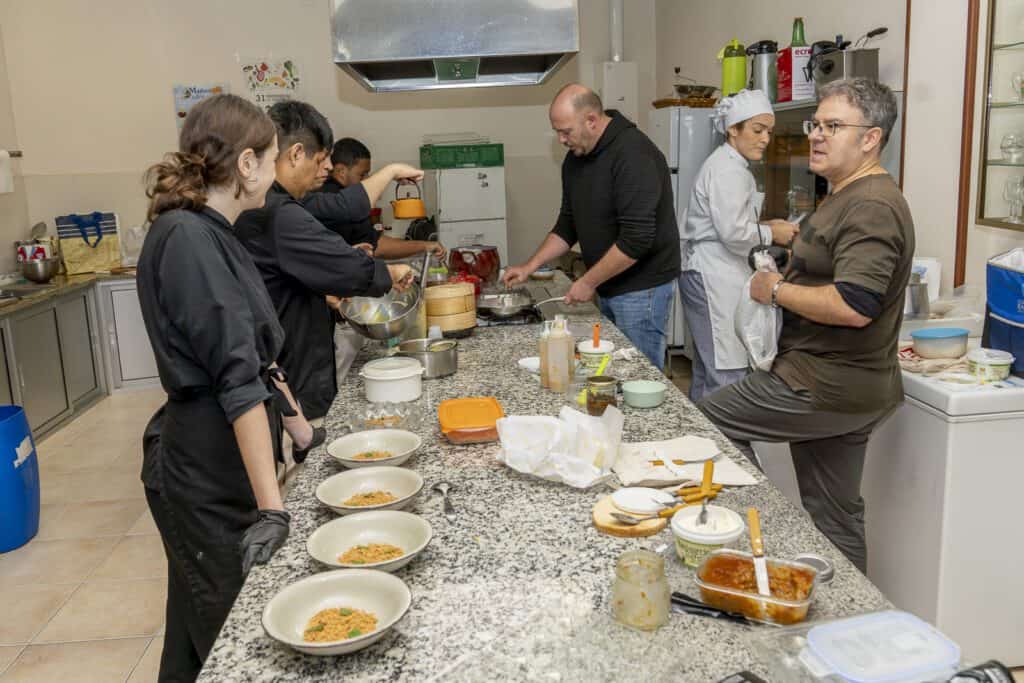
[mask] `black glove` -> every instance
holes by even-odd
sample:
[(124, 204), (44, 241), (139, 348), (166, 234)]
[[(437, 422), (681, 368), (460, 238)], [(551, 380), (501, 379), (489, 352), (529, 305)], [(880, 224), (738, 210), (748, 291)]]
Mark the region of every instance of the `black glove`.
[(239, 548), (242, 559), (242, 565), (243, 575), (247, 575), (254, 564), (265, 564), (280, 547), (284, 544), (289, 534), (290, 514), (283, 510), (259, 510), (257, 521), (245, 531), (239, 544)]
[(297, 449), (293, 447), (292, 455), (295, 463), (300, 464), (305, 460), (310, 450), (323, 444), (326, 440), (327, 433), (325, 428), (321, 427), (314, 427), (310, 444), (304, 449)]

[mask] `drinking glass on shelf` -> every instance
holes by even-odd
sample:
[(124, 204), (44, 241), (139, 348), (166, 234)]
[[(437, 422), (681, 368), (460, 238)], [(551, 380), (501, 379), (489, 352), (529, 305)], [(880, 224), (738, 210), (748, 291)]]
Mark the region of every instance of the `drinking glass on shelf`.
[(1015, 98), (1017, 102), (1024, 102), (1024, 72), (1014, 72), (1011, 78), (1011, 81)]
[(1009, 178), (1004, 184), (1003, 193), (1003, 198), (1008, 202), (1009, 208), (1009, 214), (1006, 220), (1009, 223), (1017, 224), (1022, 223), (1021, 216), (1021, 203), (1024, 198), (1024, 178), (1018, 176)]
[(1024, 135), (1017, 133), (1008, 133), (1001, 140), (1000, 148), (1004, 161), (1011, 163), (1019, 163), (1024, 162)]

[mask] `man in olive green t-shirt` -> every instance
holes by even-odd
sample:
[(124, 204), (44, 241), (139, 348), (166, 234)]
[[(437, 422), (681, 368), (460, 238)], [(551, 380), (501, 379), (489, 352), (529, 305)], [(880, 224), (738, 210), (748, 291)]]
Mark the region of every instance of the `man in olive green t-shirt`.
[(831, 82), (821, 89), (815, 119), (805, 124), (811, 146), (810, 169), (830, 181), (832, 193), (802, 225), (786, 275), (759, 272), (751, 283), (752, 299), (784, 308), (784, 325), (772, 371), (758, 371), (704, 399), (698, 407), (753, 461), (750, 441), (789, 442), (803, 504), (818, 527), (862, 571), (866, 571), (867, 557), (860, 486), (868, 438), (875, 426), (904, 398), (896, 347), (915, 245), (912, 217), (899, 188), (878, 160), (896, 119), (896, 100), (889, 88), (868, 78)]

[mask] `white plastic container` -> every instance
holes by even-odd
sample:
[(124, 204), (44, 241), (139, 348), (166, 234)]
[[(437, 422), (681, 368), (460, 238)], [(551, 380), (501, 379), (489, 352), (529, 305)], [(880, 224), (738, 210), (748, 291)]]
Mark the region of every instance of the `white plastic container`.
[(592, 371), (596, 371), (600, 365), (605, 355), (611, 355), (615, 348), (614, 342), (604, 339), (600, 340), (598, 347), (594, 347), (592, 339), (587, 339), (577, 343), (577, 349), (580, 355), (580, 360), (582, 365)]
[(914, 351), (923, 358), (930, 359), (955, 359), (963, 356), (967, 353), (968, 339), (968, 329), (948, 327), (946, 328), (931, 328), (918, 330), (911, 333)]
[(399, 403), (418, 400), (422, 393), (422, 377), (424, 369), (417, 359), (408, 357), (393, 357), (374, 360), (365, 364), (359, 374), (364, 380), (366, 398), (370, 403), (387, 402)]
[(671, 526), (678, 556), (688, 566), (697, 568), (707, 555), (714, 551), (734, 544), (745, 532), (746, 527), (740, 515), (725, 507), (714, 505), (707, 505), (708, 519), (706, 525), (700, 525), (696, 522), (702, 507), (694, 505), (682, 509), (672, 517)]
[(1015, 357), (1008, 352), (994, 349), (976, 348), (967, 353), (968, 371), (980, 381), (985, 382), (1001, 381), (1009, 377)]

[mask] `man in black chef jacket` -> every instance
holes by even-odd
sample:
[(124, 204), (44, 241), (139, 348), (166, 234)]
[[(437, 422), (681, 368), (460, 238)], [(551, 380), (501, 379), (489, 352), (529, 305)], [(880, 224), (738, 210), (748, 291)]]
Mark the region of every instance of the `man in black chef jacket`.
[[(369, 218), (359, 222), (345, 222), (329, 214), (318, 213), (325, 207), (315, 206), (315, 193), (310, 193), (303, 202), (310, 212), (328, 228), (340, 234), (352, 245), (365, 244), (372, 248), (374, 257), (385, 259), (401, 259), (430, 251), (440, 260), (445, 259), (446, 249), (438, 242), (394, 238), (378, 233)], [(332, 170), (318, 192), (339, 193), (355, 184), (361, 183), (370, 175), (371, 157), (369, 149), (361, 142), (353, 138), (343, 138), (335, 142), (331, 154)]]
[[(308, 419), (324, 417), (337, 392), (333, 339), (334, 317), (325, 297), (383, 296), (395, 285), (403, 286), (412, 276), (406, 265), (388, 265), (349, 245), (342, 237), (324, 227), (299, 201), (324, 181), (330, 169), (331, 130), (324, 116), (306, 102), (286, 101), (275, 104), (268, 112), (276, 127), (280, 152), (275, 167), (277, 180), (268, 192), (264, 208), (243, 212), (236, 223), (236, 234), (252, 255), (272, 299), (287, 337), (277, 362), (287, 372), (289, 384)], [(405, 165), (394, 164), (337, 194), (318, 193), (311, 209), (354, 222), (368, 218), (371, 205), (391, 182), (422, 178), (422, 171)]]

